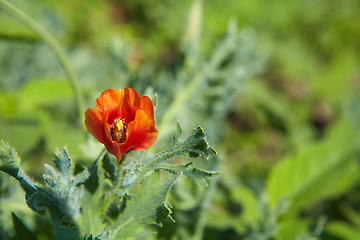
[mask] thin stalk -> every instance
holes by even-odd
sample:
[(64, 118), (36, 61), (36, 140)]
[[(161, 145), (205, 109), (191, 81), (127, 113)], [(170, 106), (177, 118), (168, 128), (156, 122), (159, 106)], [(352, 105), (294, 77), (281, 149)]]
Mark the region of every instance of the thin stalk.
[[(233, 39), (232, 33), (228, 33), (229, 37), (218, 47), (208, 63), (202, 66), (199, 71), (195, 72), (193, 77), (189, 79), (186, 86), (177, 94), (176, 94), (175, 98), (168, 108), (160, 122), (158, 129), (160, 133), (164, 131), (178, 113), (180, 109), (196, 92), (203, 81), (214, 74), (219, 66), (223, 61), (231, 52), (236, 47), (235, 42)], [(184, 73), (183, 77), (187, 77)]]
[(96, 159), (96, 161), (101, 161), (101, 160), (104, 156), (106, 153), (107, 149), (104, 147), (101, 151)]
[(81, 96), (79, 85), (75, 74), (70, 65), (64, 53), (54, 37), (46, 30), (29, 16), (19, 9), (5, 0), (0, 0), (0, 9), (2, 9), (9, 14), (28, 27), (33, 31), (45, 42), (56, 57), (60, 63), (67, 77), (72, 88), (73, 94), (77, 109), (78, 120), (79, 126), (83, 126), (82, 122), (83, 114), (83, 100)]
[(203, 236), (204, 232), (207, 222), (208, 209), (211, 204), (211, 203), (216, 192), (217, 186), (217, 184), (219, 180), (219, 178), (215, 178), (210, 180), (209, 187), (205, 195), (202, 203), (200, 207), (198, 219), (196, 223), (195, 228), (194, 234), (192, 239), (195, 240), (199, 240), (203, 239)]
[(201, 73), (196, 75), (190, 82), (181, 92), (177, 94), (174, 100), (170, 105), (163, 117), (158, 128), (159, 132), (163, 132), (164, 130), (173, 119), (176, 115), (181, 107), (193, 94), (203, 79), (207, 77), (206, 73), (201, 72)]

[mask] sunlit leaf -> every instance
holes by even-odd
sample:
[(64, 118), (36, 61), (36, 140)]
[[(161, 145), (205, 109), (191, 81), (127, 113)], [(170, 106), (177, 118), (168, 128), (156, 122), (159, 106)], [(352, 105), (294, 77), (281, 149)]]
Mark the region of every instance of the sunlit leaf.
[(65, 99), (70, 99), (72, 96), (72, 91), (70, 86), (68, 82), (64, 80), (52, 79), (40, 79), (38, 80), (28, 81), (22, 88), (19, 94), (19, 105), (22, 109), (27, 110), (32, 109), (36, 107), (43, 106), (60, 101), (62, 101)]
[(283, 160), (276, 165), (272, 170), (268, 179), (269, 183), (267, 188), (272, 206), (281, 199), (285, 197), (290, 200), (293, 208), (296, 209), (310, 203), (326, 198), (332, 197), (342, 193), (352, 187), (359, 178), (358, 172), (360, 170), (358, 165), (354, 160), (355, 133), (349, 121), (341, 121), (335, 125), (333, 130), (325, 140), (313, 144), (303, 149), (292, 157)]

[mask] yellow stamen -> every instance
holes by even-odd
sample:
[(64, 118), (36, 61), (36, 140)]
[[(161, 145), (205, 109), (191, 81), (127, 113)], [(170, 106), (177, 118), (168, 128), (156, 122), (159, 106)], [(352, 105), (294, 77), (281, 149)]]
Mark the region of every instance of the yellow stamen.
[(113, 141), (115, 141), (119, 143), (123, 143), (126, 141), (126, 137), (127, 125), (122, 118), (116, 118), (110, 128), (111, 132), (111, 136)]
[(118, 129), (119, 130), (123, 129), (124, 126), (123, 121), (121, 118), (116, 118), (118, 119), (115, 119), (114, 123), (115, 125)]

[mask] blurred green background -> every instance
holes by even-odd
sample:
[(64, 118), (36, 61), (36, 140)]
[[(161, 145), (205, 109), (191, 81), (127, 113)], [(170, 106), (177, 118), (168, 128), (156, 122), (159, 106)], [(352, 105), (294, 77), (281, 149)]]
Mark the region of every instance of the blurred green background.
[[(72, 67), (76, 72), (87, 107), (94, 107), (94, 100), (104, 90), (110, 88), (121, 89), (128, 85), (149, 96), (157, 92), (159, 96), (157, 124), (162, 130), (153, 152), (165, 145), (178, 119), (186, 132), (199, 125), (203, 126), (211, 143), (219, 153), (218, 164), (205, 165), (223, 173), (216, 183), (211, 197), (203, 190), (186, 182), (177, 184), (171, 197), (176, 224), (169, 222), (157, 234), (158, 239), (189, 239), (194, 231), (191, 220), (195, 218), (206, 219), (204, 239), (326, 239), (357, 239), (360, 233), (359, 123), (360, 56), (360, 2), (355, 0), (270, 1), (260, 0), (221, 1), (119, 0), (108, 1), (52, 0), (17, 0), (12, 2), (53, 34), (64, 49)], [(40, 38), (25, 26), (0, 9), (0, 137), (17, 150), (22, 159), (23, 168), (31, 172), (34, 179), (41, 178), (43, 164), (50, 162), (54, 150), (65, 145), (76, 162), (88, 167), (102, 148), (79, 127), (71, 86), (57, 60)], [(30, 217), (22, 201), (12, 209), (41, 236), (47, 237), (47, 225), (37, 217)], [(23, 197), (9, 188), (16, 185), (0, 173), (0, 183), (3, 206)], [(192, 94), (180, 105), (172, 118), (164, 118), (173, 107), (172, 103), (190, 89)], [(0, 208), (2, 222), (8, 217), (9, 209)], [(11, 235), (11, 223), (1, 227)], [(208, 200), (209, 204), (205, 211), (199, 211)]]

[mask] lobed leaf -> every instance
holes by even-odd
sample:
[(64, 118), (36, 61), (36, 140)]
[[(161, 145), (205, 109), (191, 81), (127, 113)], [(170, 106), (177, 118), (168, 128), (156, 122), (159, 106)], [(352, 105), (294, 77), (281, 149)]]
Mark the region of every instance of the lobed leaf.
[(201, 156), (206, 159), (211, 156), (216, 154), (216, 151), (208, 144), (204, 130), (200, 126), (193, 130), (192, 134), (183, 141), (180, 140), (182, 132), (181, 125), (177, 122), (175, 131), (172, 138), (172, 142), (170, 146), (165, 150), (156, 155), (144, 162), (142, 168), (140, 169), (144, 172), (141, 174), (145, 174), (150, 171), (155, 170), (157, 171), (160, 170), (166, 171), (176, 175), (183, 174), (194, 182), (202, 184), (207, 186), (208, 184), (206, 179), (219, 174), (215, 172), (207, 171), (189, 167), (193, 163), (189, 163), (185, 165), (171, 165), (166, 163), (176, 157), (180, 156), (184, 156), (193, 158), (197, 158)]
[[(57, 152), (55, 162), (58, 169), (57, 170), (49, 165), (45, 165), (45, 172), (43, 176), (45, 184), (44, 186), (38, 186), (19, 168), (20, 160), (15, 151), (2, 141), (1, 143), (1, 170), (2, 170), (15, 178), (19, 182), (25, 193), (26, 202), (31, 209), (41, 214), (45, 214), (45, 209), (51, 213), (51, 217), (55, 227), (55, 233), (56, 239), (74, 239), (79, 235), (77, 227), (72, 218), (80, 213), (80, 201), (83, 191), (83, 186), (77, 186), (86, 179), (89, 174), (86, 170), (75, 176), (72, 174), (72, 163), (68, 153), (65, 148), (62, 152)], [(19, 222), (15, 219), (16, 223), (19, 227)]]
[(207, 178), (215, 176), (220, 174), (217, 172), (201, 170), (196, 168), (189, 167), (189, 166), (194, 163), (188, 163), (190, 164), (182, 165), (174, 165), (166, 164), (160, 165), (155, 168), (155, 170), (161, 170), (169, 172), (173, 174), (183, 174), (193, 181), (194, 183), (198, 183), (203, 185), (208, 186)]
[[(103, 231), (105, 227), (105, 222), (102, 220), (104, 219), (103, 214), (100, 210), (103, 204), (103, 200), (101, 196), (98, 191), (91, 193), (87, 191), (84, 191), (84, 194), (80, 204), (84, 207), (81, 210), (81, 214), (76, 220), (80, 228), (82, 235), (93, 233), (99, 233)], [(88, 239), (97, 239), (91, 235)]]
[(54, 163), (55, 161), (56, 166), (60, 171), (62, 180), (67, 181), (71, 178), (72, 172), (72, 162), (66, 149), (64, 148), (62, 151), (58, 150), (56, 151), (55, 158)]
[(57, 204), (60, 205), (59, 210), (65, 215), (72, 216), (76, 216), (80, 214), (80, 200), (82, 196), (83, 192), (83, 186), (78, 185), (86, 181), (90, 175), (87, 169), (74, 176), (73, 173), (72, 161), (65, 147), (62, 151), (57, 151), (54, 162), (59, 171), (55, 169), (48, 165), (45, 165), (45, 172), (43, 177), (45, 184), (44, 188), (49, 194), (53, 195), (56, 200)]
[(113, 226), (110, 231), (110, 239), (120, 239), (141, 234), (141, 235), (146, 234), (143, 228), (143, 224), (157, 224), (156, 218), (158, 211), (163, 208), (166, 196), (169, 191), (177, 180), (180, 175), (176, 175), (171, 178), (164, 184), (159, 184), (159, 177), (158, 173), (154, 172), (144, 178), (141, 186), (136, 198), (128, 203), (127, 207), (124, 211), (119, 217)]
[(165, 150), (156, 155), (152, 158), (145, 162), (144, 167), (146, 169), (154, 169), (157, 165), (170, 160), (178, 156), (184, 156), (196, 158), (202, 156), (206, 158), (206, 159), (211, 156), (216, 154), (216, 152), (213, 148), (208, 145), (204, 131), (200, 126), (193, 130), (192, 134), (181, 143), (180, 138), (182, 131), (179, 123), (177, 123), (176, 129), (173, 135), (173, 140), (171, 145)]
[(3, 171), (16, 178), (17, 175), (20, 167), (20, 163), (21, 161), (15, 150), (11, 148), (11, 147), (1, 139), (0, 144), (0, 170)]

